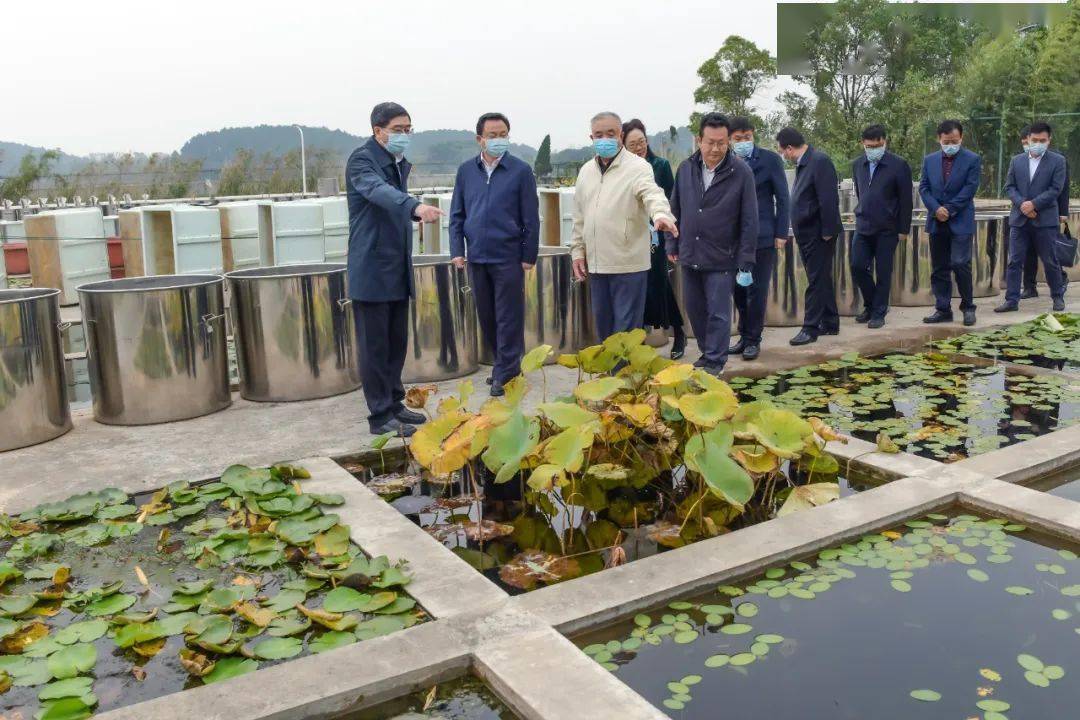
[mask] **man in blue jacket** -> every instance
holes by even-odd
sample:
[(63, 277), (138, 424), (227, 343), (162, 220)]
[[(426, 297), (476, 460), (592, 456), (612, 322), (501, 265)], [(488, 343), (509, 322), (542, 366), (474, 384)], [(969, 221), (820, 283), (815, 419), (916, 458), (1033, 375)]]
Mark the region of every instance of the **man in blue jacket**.
[(1029, 246), (1034, 245), (1043, 264), (1052, 299), (1052, 309), (1056, 312), (1065, 311), (1063, 274), (1054, 249), (1059, 227), (1059, 198), (1065, 183), (1065, 158), (1061, 155), (1048, 151), (1052, 133), (1049, 123), (1035, 122), (1030, 127), (1026, 152), (1014, 157), (1010, 163), (1004, 191), (1013, 203), (1009, 219), (1010, 231), (1009, 254), (1006, 276), (1007, 282), (1005, 301), (994, 312), (1009, 312), (1018, 310), (1024, 261)]
[(478, 119), (476, 130), (480, 151), (478, 156), (463, 163), (457, 171), (450, 214), (450, 247), (453, 263), (460, 268), (466, 267), (466, 256), (480, 327), (495, 360), (489, 380), (491, 397), (504, 395), (503, 384), (520, 373), (520, 363), (524, 350), (524, 272), (535, 265), (538, 252), (539, 218), (537, 189), (531, 166), (509, 153), (509, 120), (502, 113), (486, 113)]
[[(1035, 247), (1032, 243), (1028, 248), (1024, 263), (1023, 288), (1020, 298), (1025, 299), (1038, 297), (1037, 286), (1038, 257)], [(1059, 222), (1064, 225), (1068, 220), (1070, 200), (1069, 194), (1070, 188), (1070, 170), (1067, 158), (1066, 157), (1065, 168), (1065, 179), (1063, 188), (1058, 200)], [(1030, 132), (1030, 126), (1024, 129), (1023, 140), (1025, 146)], [(1067, 291), (1068, 279), (1067, 274), (1063, 267), (1062, 272), (1063, 282)]]
[(806, 291), (803, 326), (789, 344), (797, 346), (815, 342), (820, 334), (835, 335), (839, 333), (839, 318), (832, 275), (835, 247), (834, 243), (843, 233), (839, 204), (838, 179), (835, 166), (827, 154), (808, 145), (800, 131), (786, 126), (775, 136), (782, 158), (796, 166), (796, 176), (791, 191), (791, 226), (808, 278)]
[(871, 329), (883, 327), (888, 311), (895, 251), (901, 235), (906, 236), (910, 233), (913, 202), (911, 169), (906, 160), (888, 151), (885, 128), (880, 125), (870, 125), (861, 133), (864, 156), (853, 162), (854, 185), (858, 201), (855, 211), (856, 225), (850, 254), (852, 275), (862, 297), (864, 308), (855, 318), (855, 322), (864, 323)]
[(412, 132), (411, 117), (398, 103), (386, 102), (375, 106), (371, 114), (372, 136), (349, 156), (346, 168), (347, 195), (349, 214), (348, 283), (353, 306), (363, 390), (368, 408), (369, 429), (374, 434), (392, 432), (408, 437), (426, 417), (406, 409), (403, 403), (405, 394), (401, 376), (407, 351), (409, 299), (412, 295), (412, 221), (433, 222), (444, 213), (434, 207), (423, 205), (406, 191), (410, 164), (404, 157)]
[(758, 212), (758, 231), (752, 283), (748, 288), (736, 285), (733, 298), (739, 315), (738, 328), (740, 340), (729, 349), (730, 354), (741, 354), (744, 360), (753, 361), (759, 355), (769, 290), (776, 263), (777, 251), (786, 245), (789, 225), (789, 192), (782, 158), (774, 152), (755, 145), (755, 129), (747, 117), (731, 118), (731, 138), (733, 150), (753, 171)]
[(669, 260), (681, 266), (684, 305), (701, 353), (694, 365), (715, 376), (721, 373), (727, 360), (730, 331), (733, 283), (747, 287), (752, 283), (758, 231), (758, 210), (752, 170), (729, 151), (729, 120), (721, 113), (709, 112), (701, 119), (698, 134), (699, 150), (679, 166), (670, 203), (679, 234), (666, 233), (666, 249)]
[(938, 141), (941, 149), (926, 156), (923, 161), (919, 191), (927, 212), (925, 227), (929, 234), (932, 266), (931, 284), (935, 297), (935, 311), (922, 320), (927, 324), (953, 321), (951, 275), (955, 276), (964, 326), (972, 326), (976, 321), (971, 269), (973, 238), (975, 231), (975, 215), (974, 198), (981, 178), (981, 156), (962, 147), (963, 127), (958, 120), (943, 120), (937, 128)]

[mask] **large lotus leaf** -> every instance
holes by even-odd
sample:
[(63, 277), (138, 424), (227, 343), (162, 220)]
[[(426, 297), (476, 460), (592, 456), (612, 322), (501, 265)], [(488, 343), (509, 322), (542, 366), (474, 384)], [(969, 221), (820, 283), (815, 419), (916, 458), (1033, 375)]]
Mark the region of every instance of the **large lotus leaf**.
[(592, 445), (597, 427), (594, 423), (581, 426), (571, 427), (550, 438), (543, 446), (543, 457), (546, 462), (556, 466), (568, 472), (578, 472), (581, 468), (584, 461), (584, 455), (583, 451)]
[(487, 448), (481, 457), (488, 469), (496, 473), (496, 483), (508, 482), (519, 470), (522, 459), (536, 448), (540, 434), (540, 424), (536, 418), (525, 418), (520, 409), (515, 408), (507, 421), (490, 432)]
[(624, 387), (625, 383), (621, 378), (613, 377), (602, 377), (579, 384), (573, 391), (575, 398), (585, 402), (599, 402), (608, 398)]
[(701, 474), (711, 492), (718, 497), (741, 509), (752, 497), (754, 490), (754, 482), (744, 469), (727, 454), (732, 444), (732, 435), (730, 425), (723, 424), (704, 434), (695, 434), (687, 441), (685, 449), (685, 461), (688, 468)]
[(412, 455), (421, 466), (429, 468), (442, 451), (442, 442), (460, 425), (468, 419), (469, 414), (461, 411), (441, 416), (423, 424), (410, 439), (409, 446)]
[(574, 403), (562, 402), (551, 402), (538, 405), (538, 410), (553, 423), (561, 428), (567, 428), (579, 425), (599, 419), (599, 415)]
[(118, 594), (109, 595), (88, 605), (86, 609), (86, 613), (91, 616), (97, 617), (116, 614), (135, 604), (137, 597), (133, 595), (123, 594)]
[(47, 661), (47, 666), (51, 674), (58, 679), (74, 678), (80, 674), (88, 672), (93, 668), (97, 660), (97, 651), (94, 645), (86, 643), (78, 643), (73, 645), (64, 647), (50, 655)]
[(527, 391), (527, 387), (524, 376), (519, 375), (504, 384), (504, 393), (503, 400), (510, 408), (517, 408)]
[(772, 473), (779, 465), (779, 458), (759, 445), (743, 445), (735, 447), (732, 451), (732, 456), (750, 472), (758, 474)]
[(548, 357), (552, 355), (553, 347), (548, 344), (543, 344), (531, 350), (524, 355), (520, 363), (520, 368), (522, 373), (528, 373), (533, 372), (541, 368)]
[(582, 349), (577, 355), (578, 367), (588, 373), (593, 374), (607, 373), (615, 367), (619, 359), (618, 355), (602, 345), (597, 345)]
[(733, 430), (736, 436), (741, 439), (753, 439), (753, 433), (749, 426), (756, 421), (759, 413), (765, 410), (776, 409), (772, 403), (765, 401), (754, 401), (741, 404), (732, 419)]
[(665, 368), (654, 375), (652, 381), (654, 384), (662, 386), (671, 386), (688, 381), (694, 373), (695, 368), (691, 364), (683, 363), (669, 365)]
[(254, 671), (258, 669), (258, 662), (252, 659), (237, 657), (226, 657), (217, 661), (214, 665), (213, 670), (202, 678), (205, 684), (210, 684), (242, 675)]
[(581, 574), (581, 567), (576, 559), (558, 556), (537, 550), (528, 550), (517, 555), (500, 569), (499, 575), (501, 580), (511, 586), (527, 590), (534, 588), (540, 583), (550, 584), (577, 577)]
[(478, 454), (487, 444), (492, 420), (488, 417), (481, 415), (471, 417), (459, 426), (443, 442), (441, 452), (433, 459), (429, 468), (434, 476), (446, 476), (461, 469), (467, 462)]
[(255, 644), (252, 651), (257, 658), (269, 660), (279, 660), (294, 657), (302, 652), (303, 648), (302, 641), (293, 637), (277, 637), (265, 639)]
[(91, 642), (103, 636), (109, 630), (109, 623), (104, 620), (92, 620), (73, 623), (59, 630), (54, 637), (59, 644), (68, 645), (78, 642)]
[(336, 525), (324, 533), (317, 535), (314, 540), (314, 546), (317, 553), (323, 557), (336, 557), (344, 554), (348, 551), (350, 540), (350, 532), (348, 527), (343, 525)]
[[(42, 708), (35, 715), (35, 720), (83, 720), (92, 716), (91, 706), (98, 701), (95, 695), (89, 693), (81, 697), (67, 697), (42, 703)], [(86, 700), (93, 700), (94, 703), (87, 703)]]
[(564, 487), (568, 482), (565, 476), (565, 472), (560, 466), (552, 464), (542, 464), (533, 469), (527, 481), (527, 485), (533, 490), (539, 492), (550, 492), (556, 487)]
[(711, 428), (719, 422), (733, 417), (738, 407), (738, 402), (731, 388), (724, 390), (710, 390), (700, 394), (684, 394), (679, 398), (678, 407), (686, 420), (700, 427)]
[(778, 512), (778, 517), (802, 510), (826, 504), (839, 498), (840, 491), (838, 483), (812, 483), (807, 485), (797, 486), (792, 489), (787, 499)]
[(643, 329), (637, 328), (636, 329), (614, 333), (606, 338), (601, 345), (612, 353), (625, 357), (633, 348), (641, 346), (647, 336)]
[(480, 414), (487, 417), (491, 420), (492, 425), (500, 425), (506, 422), (510, 417), (514, 409), (513, 407), (500, 398), (491, 398), (483, 403), (480, 409)]
[(652, 424), (655, 419), (653, 407), (646, 403), (621, 403), (616, 407), (635, 425), (639, 427), (646, 427)]
[(631, 369), (637, 372), (644, 373), (648, 373), (649, 369), (658, 357), (658, 353), (656, 349), (647, 345), (641, 345), (631, 349), (628, 355), (628, 359)]
[(747, 429), (759, 443), (781, 457), (791, 459), (797, 458), (805, 446), (806, 439), (814, 433), (810, 424), (791, 411), (773, 408), (760, 410), (753, 422), (747, 425)]

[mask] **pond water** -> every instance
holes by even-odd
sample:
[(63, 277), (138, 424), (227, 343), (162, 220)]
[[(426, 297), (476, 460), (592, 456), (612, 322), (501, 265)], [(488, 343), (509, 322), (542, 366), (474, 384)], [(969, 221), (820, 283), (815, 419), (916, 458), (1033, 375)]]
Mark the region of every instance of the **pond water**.
[[(523, 504), (518, 482), (484, 486), (481, 501), (475, 499), (459, 477), (449, 483), (432, 483), (425, 474), (390, 473), (373, 477), (367, 468), (344, 462), (344, 467), (385, 497), (389, 503), (510, 594), (516, 594), (556, 582), (597, 572), (618, 563), (634, 561), (706, 537), (677, 535), (679, 507), (685, 507), (685, 492), (677, 477), (666, 490), (621, 488), (608, 493), (610, 502), (596, 510), (563, 502), (560, 493), (554, 503)], [(785, 465), (777, 478), (777, 488), (804, 485), (809, 481), (836, 484), (840, 498), (881, 484), (847, 469), (826, 475), (807, 473)], [(550, 574), (519, 574), (504, 568), (522, 553), (538, 550), (555, 557)], [(746, 514), (729, 517), (725, 532), (760, 523), (774, 516), (779, 501), (748, 506)], [(486, 537), (478, 537), (468, 526), (485, 528)]]
[(947, 361), (943, 356), (928, 354), (909, 355), (898, 353), (869, 358), (852, 353), (836, 360), (774, 374), (761, 379), (733, 378), (730, 383), (747, 400), (764, 400), (809, 415), (819, 413), (840, 430), (872, 443), (883, 432), (906, 451), (940, 461), (951, 462), (1030, 439), (1080, 421), (1080, 387), (1058, 377), (1031, 377), (1007, 373), (1003, 367), (980, 367)]
[(480, 680), (472, 676), (465, 676), (388, 702), (378, 706), (355, 713), (340, 716), (339, 720), (513, 720), (518, 717), (497, 698), (491, 690)]
[(971, 333), (932, 343), (932, 347), (941, 352), (954, 353), (1052, 369), (1080, 372), (1080, 314), (1059, 313), (1054, 316), (1059, 324), (1047, 324), (1047, 320), (1039, 319), (985, 332)]
[(631, 620), (574, 639), (584, 651), (675, 720), (724, 717), (850, 720), (918, 718), (980, 718), (987, 720), (1072, 717), (1080, 702), (1080, 684), (1075, 680), (1080, 613), (1080, 565), (1074, 547), (1065, 547), (1005, 519), (985, 519), (961, 512), (933, 515), (823, 551), (815, 557), (768, 569), (763, 576), (637, 615)]
[(1029, 485), (1032, 489), (1043, 491), (1053, 495), (1080, 502), (1080, 466), (1074, 466), (1034, 482)]
[[(150, 493), (129, 498), (119, 491), (105, 491), (43, 506), (50, 515), (0, 516), (0, 527), (7, 536), (0, 540), (0, 636), (0, 685), (12, 680), (12, 687), (0, 695), (0, 718), (27, 720), (51, 701), (83, 699), (96, 713), (120, 707), (397, 630), (427, 619), (424, 614), (400, 587), (400, 572), (383, 559), (368, 560), (348, 539), (329, 535), (338, 522), (330, 507), (341, 499), (334, 496), (311, 496), (308, 509), (287, 517), (279, 504), (296, 498), (284, 484), (263, 484), (259, 492), (277, 490), (274, 501), (248, 492), (243, 501), (219, 481), (193, 487), (176, 483), (158, 497)], [(333, 583), (349, 584), (348, 574), (363, 565), (369, 581), (386, 584), (389, 602), (372, 611), (307, 619), (299, 609), (338, 611), (345, 588), (332, 592)], [(198, 651), (205, 677), (190, 672), (181, 660), (180, 651)], [(70, 508), (92, 517), (66, 522), (57, 514)], [(265, 510), (279, 516), (273, 530), (268, 515), (249, 527), (244, 523)], [(56, 586), (56, 571), (67, 567), (70, 579)], [(63, 718), (85, 717), (89, 711), (84, 705)], [(21, 642), (21, 633), (33, 627), (35, 642)], [(85, 659), (72, 668), (73, 653), (82, 653)], [(71, 680), (87, 684), (75, 692)], [(195, 625), (208, 624), (196, 634)]]

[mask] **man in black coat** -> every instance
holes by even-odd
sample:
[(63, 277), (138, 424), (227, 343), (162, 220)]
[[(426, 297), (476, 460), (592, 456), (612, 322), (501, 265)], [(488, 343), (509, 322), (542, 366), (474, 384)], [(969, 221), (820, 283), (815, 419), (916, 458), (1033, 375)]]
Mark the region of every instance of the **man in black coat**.
[(888, 310), (895, 251), (901, 235), (906, 236), (910, 233), (913, 202), (912, 170), (906, 160), (888, 151), (885, 127), (874, 124), (862, 131), (863, 156), (853, 162), (854, 187), (859, 201), (855, 211), (856, 227), (850, 252), (852, 276), (860, 291), (865, 308), (855, 318), (856, 322), (866, 323), (869, 328), (883, 327)]
[[(1020, 298), (1025, 299), (1038, 297), (1037, 285), (1038, 259), (1037, 251), (1034, 244), (1030, 244), (1025, 257), (1023, 277), (1023, 288)], [(1058, 199), (1058, 210), (1060, 223), (1064, 224), (1068, 222), (1068, 218), (1070, 206), (1070, 169), (1066, 157), (1065, 168), (1065, 181)], [(1027, 126), (1024, 132), (1024, 139), (1025, 145), (1031, 126)], [(1068, 278), (1063, 268), (1063, 283), (1067, 286)]]
[(757, 241), (758, 213), (753, 172), (729, 150), (729, 120), (721, 113), (711, 112), (702, 117), (698, 134), (699, 150), (679, 166), (670, 203), (679, 231), (677, 236), (666, 234), (666, 249), (669, 260), (679, 264), (682, 275), (684, 305), (701, 353), (695, 365), (714, 375), (720, 374), (726, 364), (730, 334), (733, 286), (735, 282), (744, 287), (751, 285)]
[(405, 393), (401, 377), (407, 350), (409, 301), (412, 294), (412, 221), (434, 222), (443, 213), (435, 207), (424, 205), (406, 191), (411, 164), (404, 157), (412, 132), (411, 117), (401, 105), (388, 102), (376, 105), (371, 114), (372, 136), (349, 156), (346, 168), (347, 197), (349, 209), (349, 243), (347, 263), (349, 293), (353, 306), (363, 392), (368, 406), (369, 429), (374, 434), (392, 432), (408, 437), (426, 417), (406, 409), (403, 403)]
[(799, 333), (789, 341), (791, 345), (803, 345), (815, 342), (820, 334), (834, 335), (839, 333), (839, 318), (832, 275), (835, 247), (834, 243), (843, 233), (839, 206), (838, 177), (831, 159), (823, 152), (808, 145), (801, 133), (793, 128), (782, 128), (776, 137), (781, 156), (796, 166), (796, 175), (791, 194), (791, 223), (794, 236), (808, 276), (803, 325)]

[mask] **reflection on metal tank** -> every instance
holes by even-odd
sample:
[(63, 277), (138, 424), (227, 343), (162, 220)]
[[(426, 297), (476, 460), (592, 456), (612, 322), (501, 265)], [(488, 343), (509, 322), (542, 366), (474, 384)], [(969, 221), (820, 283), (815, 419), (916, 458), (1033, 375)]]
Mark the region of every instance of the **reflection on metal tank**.
[[(1008, 264), (1010, 228), (1007, 216), (1001, 220), (1000, 241), (1002, 259), (995, 271), (995, 277), (1001, 292), (1005, 291), (1007, 286), (1006, 273)], [(1068, 222), (1071, 234), (1076, 238), (1080, 232), (1080, 212), (1073, 209), (1070, 213)], [(1080, 262), (1076, 262), (1072, 268), (1064, 268), (1068, 282), (1080, 282)], [(1037, 275), (1037, 282), (1045, 284), (1046, 280), (1041, 261), (1037, 261), (1039, 267)]]
[(64, 434), (72, 428), (64, 376), (64, 357), (61, 333), (66, 327), (60, 322), (59, 289), (34, 288), (24, 289), (0, 290), (0, 452), (47, 441)]
[[(1007, 217), (999, 214), (977, 214), (976, 219), (976, 231), (972, 253), (972, 268), (973, 296), (978, 298), (996, 296), (999, 292), (997, 278), (999, 265), (1003, 264), (1002, 247), (1002, 235), (1007, 229)], [(959, 294), (953, 277), (953, 297), (958, 298)]]
[(932, 267), (930, 251), (930, 236), (919, 221), (913, 222), (908, 236), (900, 235), (895, 252), (890, 301), (891, 306), (910, 307), (926, 307), (935, 305), (935, 301), (930, 282)]
[[(569, 248), (540, 246), (536, 265), (524, 274), (525, 309), (524, 316), (525, 351), (543, 344), (552, 344), (553, 354), (546, 360), (549, 364), (555, 362), (559, 354), (575, 352), (593, 343), (591, 314), (585, 300), (585, 287), (574, 279)], [(493, 357), (483, 334), (479, 331), (479, 362), (492, 365)]]
[(95, 419), (105, 424), (130, 425), (158, 423), (186, 419), (221, 410), (230, 404), (222, 276), (212, 275), (163, 275), (112, 280), (87, 284), (78, 288), (85, 332)]
[(407, 383), (430, 382), (452, 379), (473, 373), (478, 369), (477, 322), (472, 298), (465, 271), (456, 269), (451, 263), (449, 255), (418, 255), (413, 257), (414, 296), (410, 301), (409, 324), (409, 344), (402, 379)]
[(240, 270), (227, 274), (241, 391), (243, 398), (256, 401), (295, 401), (325, 397), (355, 390), (360, 384), (354, 324), (347, 293), (346, 266), (342, 264), (320, 263)]
[(862, 309), (862, 301), (861, 294), (854, 280), (851, 270), (851, 248), (855, 232), (855, 223), (844, 223), (843, 228), (843, 235), (835, 241), (833, 267), (834, 294), (838, 312), (841, 317), (852, 317), (858, 314)]
[(770, 285), (766, 308), (765, 325), (769, 327), (794, 327), (801, 326), (804, 309), (804, 295), (807, 284), (807, 276), (795, 240), (790, 240), (783, 248), (777, 251), (773, 279)]

